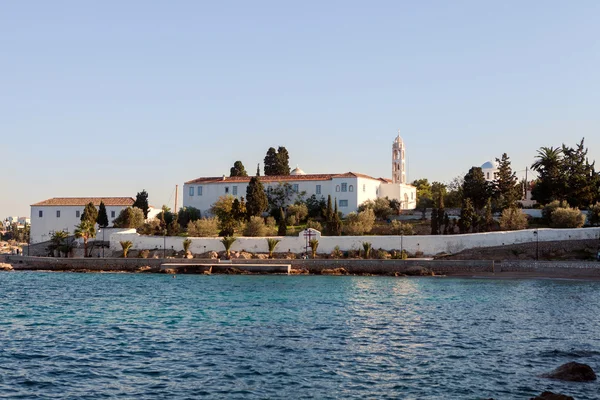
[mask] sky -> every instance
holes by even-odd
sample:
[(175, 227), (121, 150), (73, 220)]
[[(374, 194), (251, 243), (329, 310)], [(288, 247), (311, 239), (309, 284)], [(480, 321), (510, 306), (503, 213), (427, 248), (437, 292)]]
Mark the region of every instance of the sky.
[(286, 146), (292, 168), (298, 166), (308, 173), (340, 173), (351, 171), (378, 177), (391, 177), (391, 147), (399, 129), (407, 149), (408, 178), (445, 182), (506, 152), (517, 172), (531, 165), (540, 146), (576, 145), (584, 136), (591, 160), (600, 160), (600, 1), (559, 1), (259, 1), (29, 1), (2, 2), (0, 9), (0, 146), (1, 156), (0, 217), (29, 216), (30, 204), (53, 197), (132, 196), (145, 188), (152, 206), (173, 205), (175, 186), (197, 177), (228, 175), (230, 167), (239, 159), (252, 175), (270, 147)]

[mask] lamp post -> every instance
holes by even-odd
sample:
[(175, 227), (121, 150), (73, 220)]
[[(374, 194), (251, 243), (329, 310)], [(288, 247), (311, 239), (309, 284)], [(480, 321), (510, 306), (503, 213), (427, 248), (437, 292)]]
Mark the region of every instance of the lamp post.
[(537, 229), (533, 232), (536, 239), (536, 261), (540, 260), (539, 259), (539, 234)]

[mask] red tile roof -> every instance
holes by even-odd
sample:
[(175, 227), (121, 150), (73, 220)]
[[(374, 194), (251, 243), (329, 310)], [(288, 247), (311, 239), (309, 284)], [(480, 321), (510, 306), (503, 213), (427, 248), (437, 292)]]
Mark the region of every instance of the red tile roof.
[[(379, 180), (370, 176), (358, 173), (348, 172), (341, 174), (316, 174), (294, 175), (260, 176), (260, 180), (264, 183), (290, 181), (322, 181), (331, 180), (334, 178), (346, 178), (356, 177)], [(249, 182), (252, 177), (239, 177), (202, 177), (185, 182), (185, 184), (203, 184), (225, 182), (238, 182), (245, 183)]]
[(31, 205), (34, 206), (84, 206), (91, 202), (96, 206), (99, 206), (101, 202), (104, 202), (105, 206), (132, 206), (135, 201), (133, 198), (129, 197), (63, 197), (61, 198), (52, 198)]

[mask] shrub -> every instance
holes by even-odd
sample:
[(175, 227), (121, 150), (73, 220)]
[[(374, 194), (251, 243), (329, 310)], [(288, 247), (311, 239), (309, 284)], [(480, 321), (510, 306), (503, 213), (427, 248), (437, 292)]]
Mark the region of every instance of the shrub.
[(237, 239), (237, 238), (230, 236), (226, 236), (221, 239), (221, 242), (224, 246), (227, 258), (231, 258), (230, 257), (231, 248), (233, 244)]
[(262, 217), (256, 216), (252, 216), (249, 221), (245, 225), (243, 232), (244, 236), (253, 237), (264, 237), (266, 234), (267, 228), (264, 222)]
[(335, 246), (335, 247), (332, 254), (333, 258), (341, 258), (343, 256), (343, 252), (341, 251), (339, 246)]
[(143, 224), (141, 227), (137, 228), (137, 233), (141, 234), (142, 235), (162, 235), (162, 231), (160, 222), (158, 219), (154, 218)]
[(378, 249), (376, 253), (376, 258), (379, 259), (385, 259), (390, 258), (390, 254), (386, 251), (382, 249)]
[(297, 223), (301, 223), (304, 219), (305, 220), (308, 215), (308, 209), (306, 205), (306, 204), (301, 203), (299, 204), (290, 205), (287, 209), (287, 215), (290, 216), (294, 216)]
[(589, 207), (588, 216), (588, 220), (590, 225), (595, 226), (600, 225), (600, 203), (597, 202), (597, 203)]
[(527, 216), (521, 211), (523, 210), (513, 207), (506, 209), (502, 212), (499, 222), (501, 230), (518, 230), (527, 229), (528, 223)]
[(310, 245), (313, 259), (316, 258), (317, 248), (318, 250), (319, 241), (316, 239), (311, 239), (309, 243)]
[(145, 259), (147, 259), (149, 257), (150, 251), (148, 249), (144, 249), (139, 252), (139, 257)]
[(369, 209), (373, 210), (374, 214), (377, 219), (384, 220), (390, 215), (395, 214), (394, 209), (390, 205), (389, 199), (385, 198), (378, 198), (374, 200), (368, 200), (364, 202), (359, 206), (358, 211), (360, 212)]
[(277, 224), (275, 218), (271, 216), (268, 216), (265, 221), (265, 225), (269, 228), (277, 228)]
[(312, 220), (308, 220), (306, 225), (306, 229), (312, 229), (316, 230), (320, 232), (322, 231), (322, 224), (317, 221)]
[(543, 207), (542, 212), (542, 217), (546, 224), (550, 224), (551, 222), (551, 218), (552, 214), (556, 209), (561, 208), (567, 208), (569, 207), (567, 202), (565, 201), (559, 202), (561, 201), (555, 200), (548, 204)]
[(397, 235), (414, 235), (414, 229), (412, 225), (408, 223), (403, 223), (397, 220), (393, 220), (391, 223), (391, 230), (392, 234)]
[(365, 210), (358, 213), (359, 214), (353, 212), (348, 215), (344, 224), (343, 229), (344, 233), (355, 236), (370, 232), (373, 227), (375, 219), (374, 213), (372, 209), (365, 209)]
[(583, 213), (579, 210), (575, 208), (556, 208), (551, 215), (551, 219), (550, 226), (554, 228), (579, 228), (583, 226), (585, 222), (585, 217)]
[(192, 237), (210, 237), (217, 236), (219, 231), (218, 222), (217, 218), (203, 218), (198, 220), (189, 222), (187, 227), (188, 235)]
[(295, 216), (293, 215), (289, 215), (286, 220), (287, 224), (287, 225), (291, 226), (295, 226), (297, 221)]
[(267, 241), (269, 253), (269, 258), (273, 258), (273, 253), (277, 245), (280, 241), (281, 240), (270, 238), (268, 238)]

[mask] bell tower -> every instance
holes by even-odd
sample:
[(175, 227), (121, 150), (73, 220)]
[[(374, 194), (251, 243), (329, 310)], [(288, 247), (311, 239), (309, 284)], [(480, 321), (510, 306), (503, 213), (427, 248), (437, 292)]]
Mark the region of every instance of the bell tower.
[(405, 152), (405, 147), (402, 139), (400, 136), (400, 130), (398, 130), (398, 135), (393, 144), (392, 149), (392, 183), (399, 183), (404, 184), (406, 183)]

